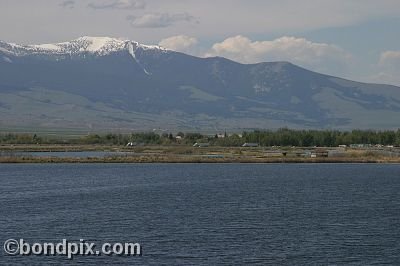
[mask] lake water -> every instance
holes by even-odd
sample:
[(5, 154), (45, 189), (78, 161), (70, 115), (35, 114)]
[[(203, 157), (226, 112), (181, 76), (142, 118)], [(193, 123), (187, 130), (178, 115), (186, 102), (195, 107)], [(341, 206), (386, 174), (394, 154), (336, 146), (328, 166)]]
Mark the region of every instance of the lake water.
[(115, 157), (138, 156), (142, 155), (141, 153), (129, 152), (104, 151), (62, 151), (56, 152), (58, 151), (48, 152), (49, 151), (41, 152), (36, 151), (34, 152), (0, 152), (0, 156), (14, 156), (19, 157), (23, 156), (32, 157), (44, 157), (49, 158), (47, 157), (66, 158), (98, 158)]
[(0, 264), (19, 264), (28, 265), (51, 264), (140, 265), (216, 265), (256, 264), (261, 265), (380, 265), (385, 264), (400, 265), (400, 165), (356, 164), (0, 164), (0, 245), (8, 238), (23, 239), (29, 242), (58, 242), (65, 238), (70, 241), (89, 240), (100, 244), (106, 242), (139, 242), (142, 248), (143, 255), (139, 257), (113, 256), (75, 256), (73, 261), (61, 256), (10, 256), (0, 252)]

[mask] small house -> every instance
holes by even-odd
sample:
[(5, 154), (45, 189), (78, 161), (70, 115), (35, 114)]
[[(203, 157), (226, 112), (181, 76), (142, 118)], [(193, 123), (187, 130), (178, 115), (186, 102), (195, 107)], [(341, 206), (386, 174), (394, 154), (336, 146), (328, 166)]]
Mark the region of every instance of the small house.
[(257, 143), (245, 143), (241, 146), (244, 147), (257, 147), (260, 145)]
[(199, 143), (195, 142), (197, 143), (193, 144), (193, 147), (209, 147), (209, 143)]

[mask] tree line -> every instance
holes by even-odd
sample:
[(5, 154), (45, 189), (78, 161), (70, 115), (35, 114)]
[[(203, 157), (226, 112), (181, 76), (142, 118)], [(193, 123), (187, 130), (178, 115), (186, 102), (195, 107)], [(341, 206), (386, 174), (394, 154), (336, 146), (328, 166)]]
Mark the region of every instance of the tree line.
[(387, 130), (385, 131), (363, 130), (344, 131), (330, 130), (300, 130), (280, 129), (276, 131), (262, 131), (244, 132), (243, 137), (249, 142), (256, 142), (263, 146), (300, 146), (304, 147), (317, 146), (334, 147), (340, 145), (363, 144), (368, 144), (375, 145), (379, 144), (384, 145), (400, 145), (400, 129), (396, 131)]
[(317, 146), (334, 147), (340, 145), (360, 144), (383, 145), (400, 145), (400, 129), (396, 131), (392, 130), (379, 131), (371, 130), (355, 130), (349, 131), (327, 130), (295, 130), (283, 128), (278, 130), (265, 130), (247, 131), (240, 134), (235, 134), (209, 135), (197, 133), (187, 133), (179, 132), (175, 134), (171, 133), (165, 133), (159, 134), (152, 132), (146, 132), (126, 134), (91, 134), (77, 138), (62, 139), (58, 137), (51, 137), (39, 136), (36, 134), (0, 134), (0, 144), (91, 144), (114, 145), (126, 145), (130, 143), (133, 145), (192, 145), (196, 142), (201, 143), (208, 143), (215, 146), (240, 146), (244, 143), (256, 143), (262, 146), (293, 146), (308, 147)]

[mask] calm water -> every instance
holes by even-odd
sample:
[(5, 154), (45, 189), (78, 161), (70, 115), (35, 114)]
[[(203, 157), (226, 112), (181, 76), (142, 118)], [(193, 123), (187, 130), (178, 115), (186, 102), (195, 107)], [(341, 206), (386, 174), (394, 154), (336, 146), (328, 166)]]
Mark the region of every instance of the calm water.
[(98, 158), (113, 157), (136, 156), (140, 156), (142, 153), (126, 152), (103, 151), (64, 151), (60, 152), (0, 152), (0, 156), (23, 156), (42, 157), (46, 157), (67, 158)]
[(287, 165), (279, 164), (114, 164), (32, 164), (16, 165), (0, 164), (0, 245), (8, 238), (23, 238), (31, 243), (57, 241), (65, 238), (73, 242), (83, 238), (100, 244), (104, 242), (138, 242), (142, 246), (143, 256), (139, 257), (88, 257), (76, 256), (71, 262), (64, 257), (37, 256), (25, 257), (6, 256), (0, 251), (0, 264), (22, 264), (29, 265), (66, 263), (71, 264), (122, 264), (213, 265), (218, 264), (233, 265), (237, 264), (282, 265), (380, 265), (385, 264), (400, 265), (400, 165), (296, 164)]

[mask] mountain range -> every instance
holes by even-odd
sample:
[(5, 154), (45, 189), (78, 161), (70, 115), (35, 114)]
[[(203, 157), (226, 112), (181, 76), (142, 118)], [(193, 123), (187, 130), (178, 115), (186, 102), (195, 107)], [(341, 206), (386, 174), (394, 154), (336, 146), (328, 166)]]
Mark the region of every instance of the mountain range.
[(287, 62), (269, 62), (253, 64), (241, 64), (221, 57), (201, 58), (155, 46), (143, 45), (133, 41), (102, 37), (82, 37), (65, 43), (34, 45), (20, 45), (0, 41), (0, 127), (2, 131), (21, 130), (32, 131), (36, 130), (105, 131), (140, 131), (156, 129), (168, 131), (180, 130), (206, 132), (229, 130), (236, 131), (256, 129), (274, 129), (279, 127), (329, 129), (394, 129), (400, 127), (400, 88), (395, 86), (361, 83), (317, 73)]

